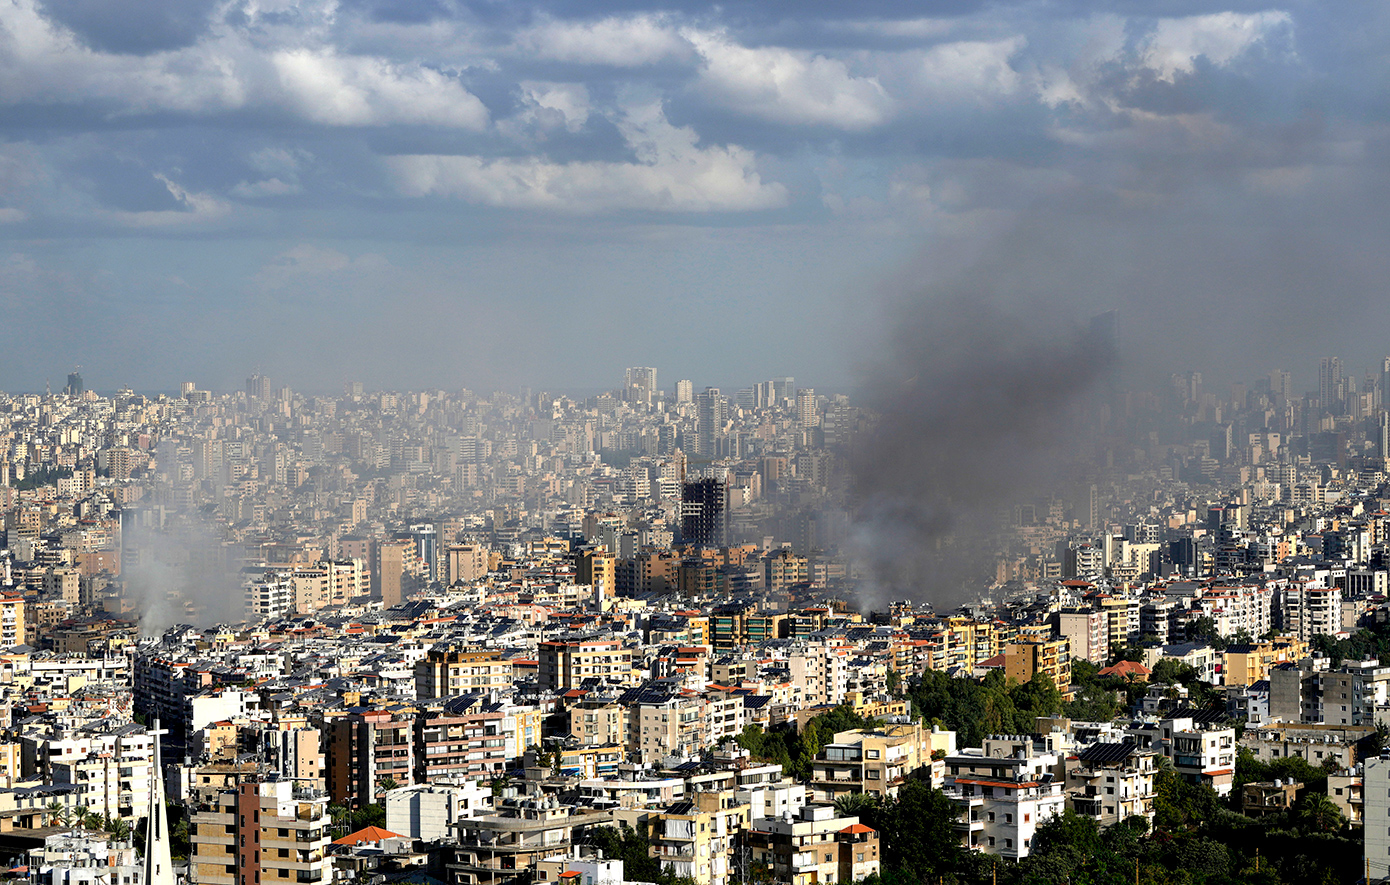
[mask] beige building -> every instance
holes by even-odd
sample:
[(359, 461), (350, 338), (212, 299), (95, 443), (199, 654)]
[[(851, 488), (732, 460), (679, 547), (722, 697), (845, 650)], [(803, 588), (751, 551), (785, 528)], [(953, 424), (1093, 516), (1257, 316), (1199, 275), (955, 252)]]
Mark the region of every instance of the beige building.
[(1068, 641), (1064, 638), (1012, 643), (1008, 645), (1004, 653), (1006, 678), (1022, 684), (1028, 682), (1038, 673), (1043, 673), (1051, 678), (1055, 687), (1062, 692), (1064, 699), (1072, 700), (1069, 688), (1071, 681), (1071, 662)]
[(832, 805), (807, 805), (802, 808), (798, 816), (753, 820), (748, 836), (751, 862), (767, 869), (774, 882), (790, 885), (819, 885), (823, 883), (851, 883), (878, 872), (881, 864), (879, 837), (876, 831), (860, 823), (858, 817), (838, 817)]
[(584, 678), (597, 678), (609, 683), (626, 684), (632, 681), (632, 652), (616, 640), (599, 640), (565, 641), (555, 640), (540, 643), (538, 649), (539, 685), (542, 690), (560, 692), (577, 687)]
[(503, 659), (497, 652), (448, 650), (432, 650), (425, 659), (419, 660), (414, 667), (414, 676), (417, 699), (424, 700), (510, 688), (513, 683), (513, 666), (511, 660)]
[(652, 854), (666, 870), (679, 877), (690, 877), (699, 885), (726, 885), (730, 880), (732, 855), (737, 834), (749, 827), (750, 806), (736, 804), (733, 791), (696, 791), (691, 800), (675, 803), (662, 812), (648, 818)]
[(331, 859), (327, 852), (330, 841), (327, 797), (297, 790), (288, 780), (256, 781), (253, 774), (229, 787), (205, 791), (192, 807), (189, 831), (192, 850), (191, 864), (194, 881), (211, 885), (269, 885), (273, 883), (324, 882), (333, 880)]
[(854, 730), (837, 733), (833, 742), (824, 745), (813, 765), (811, 783), (812, 801), (832, 803), (841, 796), (853, 793), (864, 793), (877, 797), (894, 797), (910, 776), (931, 761), (934, 736), (950, 736), (949, 747), (943, 742), (941, 749), (954, 753), (954, 732), (933, 732), (917, 723), (906, 725), (891, 725), (875, 731)]

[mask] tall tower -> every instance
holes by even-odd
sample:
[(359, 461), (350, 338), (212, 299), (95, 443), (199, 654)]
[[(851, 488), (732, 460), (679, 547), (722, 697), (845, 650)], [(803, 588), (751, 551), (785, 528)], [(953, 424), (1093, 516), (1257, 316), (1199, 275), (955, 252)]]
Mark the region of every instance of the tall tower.
[(796, 392), (797, 423), (799, 427), (804, 428), (814, 427), (819, 423), (817, 412), (817, 401), (815, 392), (813, 388), (802, 388)]
[(1328, 357), (1321, 360), (1319, 371), (1319, 390), (1320, 404), (1324, 411), (1336, 414), (1341, 412), (1344, 377), (1342, 362), (1338, 357)]
[(160, 742), (161, 730), (158, 718), (153, 721), (152, 735), (154, 740), (153, 763), (151, 771), (150, 802), (148, 811), (146, 843), (144, 855), (143, 876), (144, 885), (177, 885), (171, 860), (167, 821)]
[(657, 391), (657, 369), (652, 367), (631, 367), (626, 370), (625, 377), (625, 397), (630, 401), (650, 403)]

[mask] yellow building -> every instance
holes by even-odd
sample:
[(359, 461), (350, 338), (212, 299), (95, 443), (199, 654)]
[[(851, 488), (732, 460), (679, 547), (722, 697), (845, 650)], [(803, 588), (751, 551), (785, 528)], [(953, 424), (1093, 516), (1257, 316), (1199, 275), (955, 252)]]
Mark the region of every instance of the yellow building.
[(1298, 661), (1308, 655), (1308, 643), (1293, 636), (1283, 636), (1253, 644), (1228, 646), (1224, 653), (1223, 669), (1224, 681), (1227, 686), (1241, 685), (1247, 687), (1258, 681), (1268, 679), (1270, 669), (1279, 664)]
[(1068, 640), (1062, 638), (1009, 644), (1004, 653), (1006, 678), (1021, 683), (1027, 682), (1040, 672), (1050, 676), (1054, 684), (1062, 693), (1066, 700), (1072, 700), (1069, 688), (1071, 680), (1071, 669)]
[(513, 663), (496, 652), (476, 651), (472, 652), (431, 650), (425, 659), (418, 661), (413, 668), (417, 699), (429, 699), (451, 697), (456, 695), (505, 689), (513, 685)]
[(576, 558), (576, 583), (580, 585), (602, 586), (604, 596), (616, 596), (616, 556), (602, 549), (581, 550)]

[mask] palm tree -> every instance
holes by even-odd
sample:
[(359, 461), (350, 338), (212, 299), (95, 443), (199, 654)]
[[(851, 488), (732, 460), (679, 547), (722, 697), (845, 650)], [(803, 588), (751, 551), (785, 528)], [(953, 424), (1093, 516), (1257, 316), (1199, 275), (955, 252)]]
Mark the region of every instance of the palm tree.
[(1341, 829), (1343, 822), (1343, 814), (1337, 806), (1326, 794), (1309, 792), (1298, 806), (1298, 816), (1309, 828), (1319, 832), (1324, 832)]
[(836, 798), (833, 805), (838, 816), (845, 817), (858, 817), (869, 809), (878, 805), (878, 800), (874, 797), (862, 792), (847, 793)]
[(47, 822), (50, 827), (56, 822), (61, 826), (66, 827), (66, 807), (61, 803), (55, 800), (47, 805), (45, 809), (47, 813)]

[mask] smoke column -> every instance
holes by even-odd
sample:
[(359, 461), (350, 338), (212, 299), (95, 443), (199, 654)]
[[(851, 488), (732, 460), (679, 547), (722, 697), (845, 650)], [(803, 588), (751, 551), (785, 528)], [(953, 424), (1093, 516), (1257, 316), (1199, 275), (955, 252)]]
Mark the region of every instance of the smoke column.
[(155, 637), (176, 624), (185, 623), (200, 627), (244, 621), (244, 592), (238, 572), (238, 562), (228, 560), (227, 549), (214, 538), (210, 530), (193, 517), (175, 518), (163, 528), (133, 525), (123, 530), (122, 548), (138, 551), (137, 561), (123, 568), (124, 591), (139, 613), (142, 637)]
[(1000, 512), (1050, 484), (1083, 455), (1089, 406), (1117, 357), (1113, 337), (1036, 314), (994, 306), (988, 292), (903, 299), (890, 310), (893, 331), (880, 360), (866, 370), (865, 395), (879, 419), (851, 459), (852, 539), (861, 581), (861, 605), (872, 606), (903, 598), (940, 604), (959, 601), (991, 579), (992, 537)]

